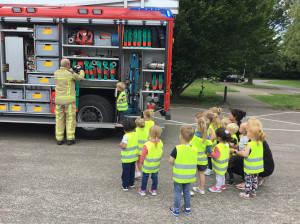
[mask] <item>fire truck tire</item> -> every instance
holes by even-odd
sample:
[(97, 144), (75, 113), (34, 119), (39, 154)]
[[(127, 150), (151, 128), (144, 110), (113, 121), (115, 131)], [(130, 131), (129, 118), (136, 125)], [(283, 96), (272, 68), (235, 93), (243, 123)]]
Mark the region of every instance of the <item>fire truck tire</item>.
[[(107, 122), (109, 123), (113, 122), (114, 116), (114, 111), (113, 106), (109, 99), (100, 96), (94, 95), (87, 95), (80, 97), (79, 101), (77, 117), (77, 122)], [(77, 128), (76, 133), (80, 138), (87, 139), (100, 139), (104, 137), (109, 133), (109, 129), (93, 128)]]

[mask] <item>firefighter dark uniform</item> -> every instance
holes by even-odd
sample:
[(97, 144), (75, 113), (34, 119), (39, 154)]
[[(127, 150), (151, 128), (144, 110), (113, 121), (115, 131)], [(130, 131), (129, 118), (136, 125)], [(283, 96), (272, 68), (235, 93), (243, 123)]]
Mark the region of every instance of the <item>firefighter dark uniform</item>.
[(84, 79), (85, 72), (82, 69), (79, 74), (75, 73), (72, 69), (69, 69), (65, 67), (59, 67), (61, 68), (54, 73), (55, 85), (56, 85), (55, 90), (55, 102), (56, 106), (55, 108), (56, 124), (56, 128), (55, 132), (56, 134), (56, 138), (58, 142), (62, 142), (64, 139), (64, 132), (66, 128), (66, 134), (68, 142), (69, 141), (75, 140), (76, 116), (76, 95), (75, 86), (76, 82)]

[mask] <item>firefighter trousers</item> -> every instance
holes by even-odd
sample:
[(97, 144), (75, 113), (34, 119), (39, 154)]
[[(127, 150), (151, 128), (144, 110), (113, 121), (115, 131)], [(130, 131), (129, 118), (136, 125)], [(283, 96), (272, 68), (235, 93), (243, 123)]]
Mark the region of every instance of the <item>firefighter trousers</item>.
[(76, 119), (76, 106), (75, 102), (70, 104), (66, 105), (56, 105), (55, 111), (56, 119), (56, 130), (55, 128), (57, 142), (58, 141), (63, 141), (64, 139), (64, 132), (66, 128), (66, 134), (67, 140), (75, 140)]

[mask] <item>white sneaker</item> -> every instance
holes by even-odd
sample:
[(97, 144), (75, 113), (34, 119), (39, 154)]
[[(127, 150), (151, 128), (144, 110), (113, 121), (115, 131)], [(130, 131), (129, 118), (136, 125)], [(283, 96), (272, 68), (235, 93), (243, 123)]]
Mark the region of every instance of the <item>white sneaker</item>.
[(137, 178), (141, 177), (141, 172), (135, 172), (135, 178)]
[[(192, 191), (190, 191), (190, 195), (193, 196), (194, 196), (195, 193)], [(181, 195), (183, 195), (183, 192), (181, 192)]]
[(207, 176), (215, 174), (214, 173), (214, 171), (210, 169), (208, 169), (203, 173)]
[(200, 187), (193, 187), (193, 189), (194, 191), (199, 193), (203, 195), (205, 194), (205, 190), (200, 189)]

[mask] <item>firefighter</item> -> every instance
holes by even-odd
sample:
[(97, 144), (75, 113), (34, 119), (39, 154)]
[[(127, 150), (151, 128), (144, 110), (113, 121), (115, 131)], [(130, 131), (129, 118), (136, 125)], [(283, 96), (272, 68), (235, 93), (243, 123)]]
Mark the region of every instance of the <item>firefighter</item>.
[(77, 67), (75, 71), (78, 71), (78, 73), (73, 71), (70, 67), (70, 59), (61, 59), (61, 68), (54, 73), (55, 85), (56, 85), (55, 90), (55, 100), (56, 108), (55, 106), (56, 124), (56, 128), (55, 132), (58, 146), (64, 144), (64, 132), (66, 127), (67, 145), (71, 145), (75, 144), (75, 139), (76, 117), (76, 96), (75, 85), (76, 81), (83, 80), (85, 74), (81, 66)]

